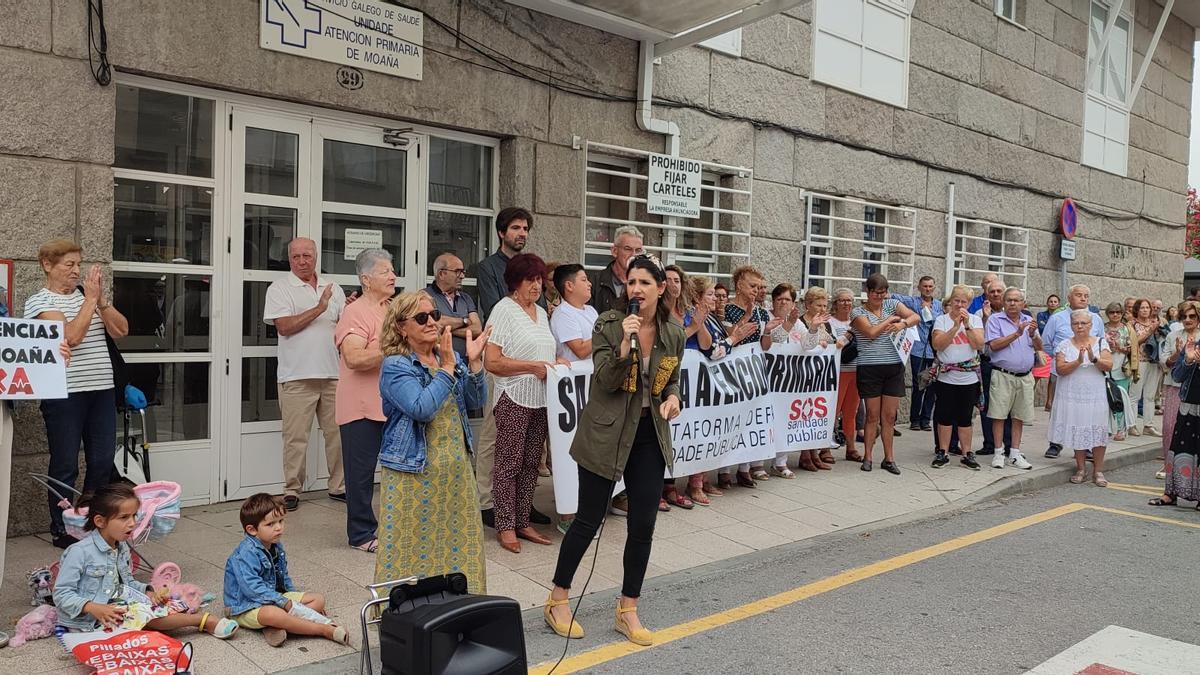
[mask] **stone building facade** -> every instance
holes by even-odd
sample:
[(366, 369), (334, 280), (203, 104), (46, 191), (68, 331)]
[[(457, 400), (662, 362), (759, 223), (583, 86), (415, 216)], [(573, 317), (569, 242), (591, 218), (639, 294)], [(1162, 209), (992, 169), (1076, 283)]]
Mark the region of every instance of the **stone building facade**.
[[(287, 267), (279, 246), (302, 233), (320, 241), (327, 272), (352, 286), (353, 272), (342, 252), (365, 229), (398, 255), (401, 286), (424, 286), (432, 254), (452, 248), (471, 264), (496, 246), (489, 219), (504, 205), (527, 205), (536, 215), (530, 249), (548, 260), (579, 260), (586, 250), (601, 253), (616, 223), (593, 219), (617, 202), (630, 205), (617, 220), (665, 223), (646, 214), (632, 178), (611, 175), (612, 168), (644, 173), (644, 152), (663, 152), (665, 138), (638, 125), (639, 41), (529, 9), (573, 3), (436, 0), (408, 3), (425, 14), (422, 80), (363, 70), (349, 76), (338, 65), (260, 48), (260, 0), (108, 0), (104, 18), (113, 82), (104, 87), (93, 78), (86, 3), (63, 0), (16, 0), (0, 25), (0, 258), (15, 259), (14, 308), (41, 286), (37, 246), (53, 236), (80, 241), (87, 261), (106, 265), (119, 309), (139, 319), (122, 347), (154, 403), (149, 421), (156, 476), (184, 483), (188, 504), (217, 502), (278, 485), (278, 413), (273, 394), (273, 336), (258, 319), (262, 290)], [(711, 235), (688, 223), (648, 231), (647, 244), (719, 276), (748, 259), (771, 281), (854, 286), (867, 270), (947, 280), (949, 183), (955, 183), (954, 216), (963, 219), (960, 268), (997, 265), (1029, 290), (1034, 304), (1061, 284), (1056, 223), (1065, 196), (1080, 204), (1078, 254), (1068, 277), (1090, 284), (1097, 300), (1143, 294), (1172, 299), (1181, 294), (1184, 193), (1197, 11), (1180, 8), (1167, 19), (1128, 117), (1123, 172), (1083, 164), (1089, 119), (1087, 60), (1095, 0), (1018, 0), (1013, 18), (997, 17), (995, 0), (847, 0), (866, 13), (884, 11), (899, 30), (872, 44), (870, 22), (858, 25), (857, 47), (832, 3), (810, 0), (702, 45), (675, 50), (653, 65), (653, 116), (679, 125), (679, 155), (706, 162)], [(46, 469), (45, 433), (35, 405), (22, 404), (18, 410), (9, 535), (44, 530), (45, 502), (24, 475)], [(1134, 81), (1163, 11), (1154, 0), (1126, 0), (1130, 53), (1124, 68), (1098, 67), (1099, 76)], [(867, 66), (855, 86), (829, 55), (853, 50), (895, 76), (880, 84)], [(611, 151), (615, 164), (593, 159)]]

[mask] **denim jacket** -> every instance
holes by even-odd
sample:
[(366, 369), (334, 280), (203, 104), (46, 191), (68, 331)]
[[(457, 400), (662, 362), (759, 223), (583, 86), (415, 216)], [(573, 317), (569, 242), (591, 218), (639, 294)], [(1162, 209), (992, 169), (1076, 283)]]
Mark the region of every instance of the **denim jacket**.
[(116, 549), (110, 547), (98, 531), (92, 531), (88, 536), (67, 548), (61, 556), (59, 572), (54, 586), (53, 597), (57, 611), (58, 624), (70, 630), (85, 631), (95, 630), (99, 624), (91, 615), (84, 613), (85, 603), (110, 604), (114, 598), (120, 596), (122, 584), (144, 593), (148, 587), (133, 577), (130, 546), (125, 542), (119, 542)]
[(247, 534), (227, 560), (225, 567), (223, 599), (228, 615), (232, 617), (268, 604), (284, 608), (289, 600), (281, 594), (297, 590), (288, 572), (287, 558), (282, 542), (277, 542), (274, 547), (275, 556), (271, 554), (257, 537)]
[(471, 449), (473, 445), (467, 410), (481, 408), (486, 400), (487, 389), (484, 373), (471, 374), (462, 356), (457, 354), (454, 377), (439, 369), (432, 376), (415, 354), (386, 356), (381, 369), (380, 390), (386, 420), (379, 457), (380, 465), (393, 470), (411, 473), (422, 473), (426, 464), (425, 425), (433, 419), (449, 394), (455, 395), (467, 449)]

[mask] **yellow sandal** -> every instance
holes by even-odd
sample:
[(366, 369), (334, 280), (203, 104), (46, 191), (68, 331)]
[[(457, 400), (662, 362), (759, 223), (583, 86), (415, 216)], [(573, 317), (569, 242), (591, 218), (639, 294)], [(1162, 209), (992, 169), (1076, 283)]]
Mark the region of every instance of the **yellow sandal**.
[(637, 612), (637, 606), (622, 607), (618, 599), (615, 620), (615, 629), (633, 643), (643, 646), (653, 646), (653, 633), (644, 627), (636, 630), (632, 629), (622, 615), (629, 612)]
[(575, 639), (579, 639), (584, 637), (584, 631), (578, 622), (572, 617), (569, 625), (557, 622), (554, 618), (551, 609), (558, 606), (569, 605), (570, 599), (558, 600), (554, 600), (552, 596), (549, 596), (544, 605), (543, 612), (544, 618), (547, 624), (554, 632), (560, 636)]

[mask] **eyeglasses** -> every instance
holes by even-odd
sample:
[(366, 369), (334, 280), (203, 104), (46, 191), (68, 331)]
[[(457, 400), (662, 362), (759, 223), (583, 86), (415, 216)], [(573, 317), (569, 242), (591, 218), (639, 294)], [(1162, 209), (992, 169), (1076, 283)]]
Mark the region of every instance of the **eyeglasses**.
[(1200, 320), (1200, 315), (1198, 315), (1194, 313), (1190, 313), (1183, 315), (1182, 319), (1185, 319)]
[(401, 319), (400, 322), (410, 319), (417, 323), (419, 325), (424, 325), (431, 319), (436, 322), (440, 320), (442, 316), (440, 310), (435, 310), (428, 312), (420, 312), (406, 319)]
[(455, 269), (444, 268), (442, 271), (448, 272), (457, 276), (465, 276), (465, 269), (461, 268)]

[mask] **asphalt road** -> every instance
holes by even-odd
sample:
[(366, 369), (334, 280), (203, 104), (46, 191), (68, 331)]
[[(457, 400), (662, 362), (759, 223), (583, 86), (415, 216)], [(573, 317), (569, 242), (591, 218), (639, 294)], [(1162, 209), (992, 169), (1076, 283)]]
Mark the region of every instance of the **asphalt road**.
[[(577, 617), (588, 632), (587, 638), (570, 642), (567, 661), (555, 672), (622, 673), (1018, 673), (1028, 670), (1111, 624), (1189, 643), (1200, 642), (1195, 566), (1200, 538), (1200, 513), (1190, 508), (1157, 508), (1146, 505), (1149, 494), (1066, 484), (1031, 494), (995, 501), (903, 524), (832, 534), (649, 580), (643, 592), (641, 617), (646, 626), (677, 639), (642, 650), (633, 650), (611, 629), (615, 592), (586, 597)], [(562, 654), (564, 642), (544, 625), (538, 611), (525, 613), (527, 655), (536, 674)], [(1113, 483), (1151, 485), (1155, 464), (1147, 463), (1107, 473)], [(312, 673), (353, 672), (358, 664), (329, 662), (308, 667)], [(1150, 521), (1089, 507), (1100, 507), (1177, 520), (1196, 527)], [(758, 614), (754, 604), (765, 599), (777, 605)], [(866, 572), (846, 573), (867, 566)]]

